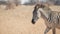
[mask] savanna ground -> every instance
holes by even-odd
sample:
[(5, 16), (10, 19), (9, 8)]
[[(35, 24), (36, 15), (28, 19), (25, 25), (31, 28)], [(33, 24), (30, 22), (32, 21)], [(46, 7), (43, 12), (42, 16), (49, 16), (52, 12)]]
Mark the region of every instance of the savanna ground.
[[(35, 25), (31, 23), (32, 15), (33, 10), (34, 6), (24, 6), (22, 5), (15, 8), (16, 9), (5, 10), (0, 8), (0, 34), (43, 34), (46, 27), (44, 23), (44, 20), (41, 18), (39, 19)], [(51, 6), (50, 8), (55, 11), (60, 11), (60, 6)], [(60, 30), (59, 29), (55, 29), (57, 30), (56, 33), (59, 34), (60, 34)], [(48, 34), (52, 34), (52, 30), (51, 29), (48, 33)]]

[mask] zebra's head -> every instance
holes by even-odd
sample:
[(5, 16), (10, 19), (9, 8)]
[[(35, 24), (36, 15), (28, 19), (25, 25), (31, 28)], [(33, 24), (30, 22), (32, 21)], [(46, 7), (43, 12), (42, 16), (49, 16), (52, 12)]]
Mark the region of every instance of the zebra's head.
[[(46, 7), (44, 4), (37, 4), (34, 8), (33, 12), (32, 23), (33, 24), (35, 24), (37, 20), (38, 20), (41, 15), (39, 9), (41, 8), (42, 9)], [(40, 16), (39, 17), (39, 15), (40, 15)]]

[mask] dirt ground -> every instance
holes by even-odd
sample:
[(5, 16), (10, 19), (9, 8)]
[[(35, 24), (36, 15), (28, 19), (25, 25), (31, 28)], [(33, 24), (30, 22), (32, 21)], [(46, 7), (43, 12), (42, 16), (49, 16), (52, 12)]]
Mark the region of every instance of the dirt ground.
[[(46, 27), (44, 23), (44, 20), (41, 18), (37, 21), (35, 25), (34, 26), (31, 22), (32, 16), (33, 7), (35, 6), (19, 6), (14, 9), (8, 10), (0, 9), (0, 34), (44, 34), (44, 31)], [(58, 11), (60, 11), (60, 6), (51, 6), (50, 8), (53, 10)], [(60, 34), (60, 30), (58, 29), (56, 29), (56, 33), (59, 34)], [(46, 34), (52, 34), (52, 30), (51, 30)]]

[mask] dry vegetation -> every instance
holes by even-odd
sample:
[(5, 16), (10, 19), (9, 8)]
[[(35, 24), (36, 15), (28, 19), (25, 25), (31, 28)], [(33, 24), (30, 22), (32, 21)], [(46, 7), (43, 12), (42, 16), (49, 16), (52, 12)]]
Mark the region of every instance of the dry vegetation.
[[(14, 9), (6, 10), (0, 8), (0, 34), (43, 34), (44, 31), (46, 26), (45, 27), (44, 20), (42, 18), (38, 20), (36, 24), (34, 26), (31, 22), (32, 16), (33, 7), (35, 6), (19, 6)], [(58, 11), (60, 11), (60, 6), (51, 6), (50, 8), (53, 10)], [(56, 34), (60, 34), (60, 30), (58, 28), (56, 32), (58, 33)], [(48, 33), (48, 34), (52, 34), (52, 31), (51, 31), (49, 32)]]

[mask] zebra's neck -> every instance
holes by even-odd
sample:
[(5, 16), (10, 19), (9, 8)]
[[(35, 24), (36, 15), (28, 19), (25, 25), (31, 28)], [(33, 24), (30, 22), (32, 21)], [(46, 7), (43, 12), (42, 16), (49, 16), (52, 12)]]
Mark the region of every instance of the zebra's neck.
[(39, 9), (42, 17), (48, 19), (49, 17), (50, 11), (45, 9), (44, 9), (40, 8), (42, 9)]

